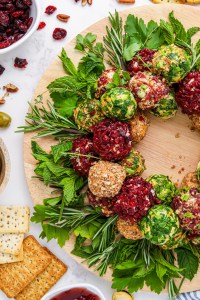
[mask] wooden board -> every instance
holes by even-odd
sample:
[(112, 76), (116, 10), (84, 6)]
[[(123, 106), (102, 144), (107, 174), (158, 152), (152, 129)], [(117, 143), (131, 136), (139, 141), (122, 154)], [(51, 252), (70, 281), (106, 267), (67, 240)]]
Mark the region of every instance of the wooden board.
[[(178, 112), (177, 116), (171, 120), (163, 121), (150, 115), (151, 125), (147, 135), (143, 141), (135, 147), (145, 156), (147, 169), (143, 174), (143, 177), (153, 174), (168, 174), (173, 181), (179, 183), (185, 174), (196, 169), (197, 163), (200, 159), (200, 133), (191, 131), (191, 124), (188, 117)], [(194, 7), (182, 5), (174, 5), (169, 4), (165, 5), (151, 5), (130, 9), (120, 13), (124, 20), (130, 12), (148, 21), (152, 19), (159, 22), (160, 18), (165, 19), (172, 10), (175, 12), (175, 16), (182, 21), (186, 28), (200, 25), (200, 10)], [(43, 199), (50, 196), (51, 190), (38, 180), (31, 177), (34, 176), (35, 161), (31, 154), (31, 139), (35, 133), (27, 133), (24, 138), (24, 160), (26, 177), (30, 193), (35, 204), (42, 203)], [(45, 91), (48, 84), (56, 78), (63, 76), (64, 74), (60, 60), (57, 58), (50, 66), (42, 77), (35, 92), (35, 97)], [(98, 40), (101, 41), (105, 32), (105, 27), (108, 22), (107, 17), (88, 28), (82, 33), (92, 32), (97, 34)], [(197, 276), (190, 282), (186, 280), (183, 285), (181, 291), (192, 291), (200, 289), (200, 270)], [(65, 46), (68, 56), (77, 64), (82, 54), (74, 50), (75, 39)], [(51, 138), (41, 138), (38, 142), (44, 149), (49, 150), (53, 142)], [(70, 241), (66, 243), (65, 248), (66, 252), (70, 254), (74, 243), (73, 236)], [(111, 281), (111, 270), (109, 270), (104, 278)], [(76, 261), (81, 263), (83, 259), (73, 256)], [(50, 96), (46, 92), (44, 95), (45, 102)], [(149, 291), (149, 287), (145, 287), (143, 291)], [(196, 38), (200, 38), (198, 34)], [(87, 264), (83, 264), (86, 268)]]

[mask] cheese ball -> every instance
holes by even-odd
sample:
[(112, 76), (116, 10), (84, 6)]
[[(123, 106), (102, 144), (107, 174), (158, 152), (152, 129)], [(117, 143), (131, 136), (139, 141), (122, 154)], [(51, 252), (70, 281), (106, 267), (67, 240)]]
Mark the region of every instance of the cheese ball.
[(131, 135), (129, 127), (127, 123), (121, 121), (117, 121), (106, 119), (96, 124), (93, 128), (93, 143), (95, 151), (100, 155), (102, 159), (109, 161), (119, 161), (126, 157), (129, 153), (131, 149), (132, 140), (131, 139)]
[(154, 55), (152, 62), (154, 72), (162, 76), (166, 79), (169, 84), (176, 83), (180, 82), (185, 76), (189, 71), (191, 66), (191, 58), (184, 49), (181, 48), (173, 44), (170, 45), (162, 46), (161, 47)]
[(129, 73), (133, 76), (136, 73), (140, 71), (149, 71), (150, 68), (151, 70), (152, 64), (152, 60), (154, 55), (156, 51), (146, 48), (144, 48), (135, 54), (132, 60), (127, 63), (127, 69)]
[(132, 141), (133, 143), (137, 143), (141, 141), (145, 136), (149, 127), (150, 123), (149, 119), (141, 112), (139, 110), (129, 122), (129, 124), (131, 132)]
[(130, 152), (127, 157), (123, 159), (120, 163), (121, 165), (125, 167), (126, 172), (127, 176), (131, 176), (132, 175), (136, 176), (142, 174), (145, 169), (145, 161), (144, 157), (140, 154), (140, 152), (132, 148)]
[(184, 113), (188, 115), (197, 115), (197, 119), (194, 119), (196, 125), (197, 124), (198, 125), (199, 118), (198, 115), (200, 115), (200, 72), (190, 72), (183, 80), (179, 85), (178, 87), (178, 91), (176, 93), (176, 100), (182, 111)]
[(96, 91), (95, 97), (98, 98), (100, 98), (106, 91), (106, 85), (113, 82), (113, 77), (117, 69), (113, 68), (109, 69), (108, 69), (103, 72), (98, 79), (97, 83), (98, 87)]
[(134, 177), (128, 177), (123, 184), (120, 192), (115, 198), (116, 200), (114, 204), (113, 210), (118, 216), (124, 220), (132, 223), (140, 221), (142, 217), (146, 215), (148, 211), (157, 201), (156, 197), (155, 192), (151, 184), (139, 176)]
[(170, 240), (160, 247), (165, 250), (170, 250), (183, 246), (183, 245), (188, 243), (188, 239), (186, 237), (186, 233), (180, 230), (179, 230), (175, 236), (174, 236), (172, 240)]
[(141, 221), (139, 225), (144, 237), (152, 243), (156, 245), (163, 245), (170, 241), (174, 239), (175, 236), (179, 230), (179, 220), (177, 216), (171, 208), (165, 205), (156, 205), (151, 208), (148, 213)]
[(162, 175), (151, 175), (153, 176), (149, 176), (146, 180), (151, 183), (156, 193), (157, 198), (161, 201), (162, 205), (163, 204), (169, 205), (171, 202), (175, 194), (176, 189), (174, 183), (170, 180), (168, 176)]
[(189, 115), (190, 120), (191, 120), (193, 125), (196, 129), (200, 131), (200, 114), (191, 114), (193, 115)]
[(170, 92), (161, 99), (155, 106), (155, 107), (150, 110), (150, 113), (165, 120), (168, 119), (169, 119), (175, 116), (178, 109), (178, 106), (175, 100), (175, 94), (172, 92)]
[(93, 99), (94, 100), (87, 101), (87, 100), (82, 102), (75, 108), (74, 113), (74, 118), (75, 122), (78, 126), (78, 128), (83, 130), (90, 131), (91, 131), (91, 127), (97, 123), (105, 118), (104, 114), (102, 113), (99, 100)]
[(199, 181), (197, 176), (197, 172), (189, 172), (191, 173), (187, 173), (184, 177), (181, 183), (181, 188), (199, 188), (200, 186), (200, 181)]
[(94, 165), (90, 168), (88, 180), (89, 189), (95, 196), (100, 197), (113, 197), (118, 194), (126, 177), (126, 173), (124, 167), (118, 164), (106, 161), (99, 161)]
[(200, 190), (195, 188), (191, 188), (193, 189), (184, 189), (180, 190), (177, 196), (175, 196), (172, 202), (172, 207), (179, 218), (180, 219), (181, 227), (186, 230), (191, 232), (193, 234), (200, 236)]
[(139, 227), (137, 223), (131, 223), (120, 218), (117, 221), (117, 228), (121, 235), (123, 236), (127, 239), (135, 240), (142, 239), (143, 237)]
[(164, 80), (162, 80), (155, 75), (150, 73), (151, 72), (138, 72), (130, 79), (129, 84), (129, 88), (133, 94), (138, 104), (138, 107), (143, 110), (152, 108), (153, 107), (162, 99), (164, 95), (168, 94), (169, 90), (169, 89)]
[(132, 118), (136, 111), (137, 107), (137, 103), (131, 92), (125, 88), (119, 87), (115, 87), (108, 91), (104, 93), (104, 94), (101, 98), (100, 103), (101, 101), (101, 107), (103, 114), (109, 118), (113, 118), (113, 117), (119, 120), (127, 120), (131, 118)]

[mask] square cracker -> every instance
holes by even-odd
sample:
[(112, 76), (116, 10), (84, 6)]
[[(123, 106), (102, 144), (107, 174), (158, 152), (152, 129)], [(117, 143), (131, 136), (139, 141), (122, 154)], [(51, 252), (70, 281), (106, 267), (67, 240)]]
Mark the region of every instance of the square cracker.
[[(21, 247), (20, 252), (19, 251), (18, 255), (14, 255), (6, 253), (1, 253), (0, 251), (0, 265), (5, 264), (6, 264), (22, 261), (23, 259), (23, 247)], [(1, 280), (1, 276), (0, 278)]]
[(30, 235), (24, 239), (23, 245), (24, 255), (24, 260), (20, 262), (16, 262), (11, 264), (0, 265), (0, 289), (6, 294), (8, 298), (13, 298), (19, 293), (39, 274), (49, 265), (52, 259), (51, 255), (40, 245), (34, 237)]
[(44, 271), (37, 276), (29, 285), (24, 288), (25, 289), (14, 298), (17, 300), (25, 300), (29, 299), (34, 300), (39, 300), (47, 293), (50, 288), (56, 284), (58, 280), (62, 277), (67, 270), (67, 268), (62, 261), (61, 261), (53, 254), (47, 249), (45, 248), (50, 254), (52, 258), (51, 262)]
[(19, 254), (22, 247), (23, 240), (24, 238), (24, 234), (16, 234), (10, 233), (8, 234), (0, 234), (0, 252), (5, 253), (11, 254), (13, 255), (17, 255)]
[(29, 231), (30, 215), (30, 211), (29, 207), (25, 206), (0, 206), (0, 233), (26, 233)]

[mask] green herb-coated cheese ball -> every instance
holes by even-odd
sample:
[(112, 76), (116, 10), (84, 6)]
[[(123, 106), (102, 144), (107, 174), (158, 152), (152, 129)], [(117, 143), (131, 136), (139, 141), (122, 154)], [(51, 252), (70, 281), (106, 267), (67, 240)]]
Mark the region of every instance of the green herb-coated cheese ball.
[(188, 243), (188, 241), (186, 237), (186, 233), (181, 231), (180, 229), (175, 236), (165, 244), (162, 246), (160, 247), (163, 248), (165, 250), (170, 250), (183, 246), (183, 245)]
[(137, 107), (137, 103), (134, 97), (130, 91), (125, 88), (119, 87), (115, 87), (108, 91), (102, 96), (100, 101), (101, 103), (101, 108), (105, 116), (109, 118), (115, 117), (116, 119), (121, 120), (127, 120), (132, 118), (136, 111)]
[(155, 206), (154, 206), (149, 210), (147, 215), (143, 218), (139, 225), (142, 232), (145, 238), (151, 241), (151, 243), (158, 245), (163, 245), (167, 243), (168, 241), (173, 240), (175, 235), (176, 235), (179, 230), (179, 220), (175, 213), (174, 212), (170, 207), (163, 205), (157, 205)]
[(127, 175), (128, 176), (132, 175), (136, 176), (141, 174), (145, 169), (145, 161), (144, 157), (140, 154), (140, 152), (132, 148), (128, 156), (122, 160), (120, 164), (125, 167), (125, 168)]
[(176, 189), (174, 183), (170, 180), (168, 176), (162, 175), (151, 175), (153, 176), (149, 176), (146, 180), (151, 183), (156, 193), (157, 198), (164, 204), (169, 205), (171, 202), (175, 194)]
[(176, 83), (181, 81), (186, 75), (189, 71), (191, 66), (191, 59), (190, 57), (184, 49), (180, 48), (173, 44), (172, 45), (162, 46), (159, 51), (157, 51), (154, 55), (152, 62), (154, 72), (159, 74), (163, 76), (168, 82), (169, 83)]
[(150, 112), (154, 115), (163, 119), (169, 119), (175, 116), (178, 109), (177, 102), (176, 104), (175, 98), (175, 94), (172, 92), (171, 92), (165, 96), (155, 105), (153, 109), (150, 110)]
[(91, 131), (91, 126), (95, 125), (97, 122), (102, 121), (105, 117), (101, 110), (100, 104), (99, 100), (94, 99), (89, 101), (84, 101), (79, 104), (78, 105), (75, 109), (74, 111), (74, 115), (75, 123), (78, 125), (79, 129), (90, 131)]

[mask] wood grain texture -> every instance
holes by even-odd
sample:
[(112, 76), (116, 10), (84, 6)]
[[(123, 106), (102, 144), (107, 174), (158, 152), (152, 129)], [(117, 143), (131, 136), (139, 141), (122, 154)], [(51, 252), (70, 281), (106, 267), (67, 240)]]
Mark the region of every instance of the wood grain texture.
[[(200, 134), (197, 132), (192, 132), (190, 128), (191, 124), (188, 117), (178, 112), (175, 118), (167, 121), (163, 121), (150, 115), (151, 123), (148, 133), (144, 140), (135, 147), (145, 156), (147, 169), (143, 174), (144, 177), (153, 174), (159, 173), (169, 175), (173, 181), (179, 183), (187, 172), (194, 171), (200, 158)], [(169, 12), (174, 11), (176, 17), (182, 21), (186, 28), (200, 25), (200, 10), (191, 6), (179, 5), (151, 5), (130, 9), (120, 13), (124, 20), (130, 12), (142, 18), (147, 22), (152, 19), (158, 22), (161, 18), (166, 20)], [(31, 139), (35, 133), (27, 133), (24, 138), (24, 158), (26, 178), (30, 193), (35, 204), (41, 203), (44, 198), (49, 197), (51, 190), (38, 180), (33, 178), (36, 160), (31, 156)], [(46, 87), (50, 82), (56, 78), (64, 75), (61, 63), (57, 57), (54, 62), (49, 67), (41, 79), (35, 92), (35, 97), (40, 94), (46, 91)], [(98, 40), (102, 41), (103, 35), (105, 35), (105, 27), (109, 20), (106, 18), (88, 28), (82, 33), (92, 32), (97, 34)], [(200, 289), (200, 270), (192, 282), (186, 280), (183, 285), (181, 291), (191, 291)], [(77, 64), (82, 54), (74, 50), (75, 40), (73, 40), (65, 46), (68, 55)], [(39, 144), (48, 151), (53, 143), (51, 138), (43, 138), (38, 140)], [(73, 248), (74, 240), (73, 236), (64, 247), (67, 253), (70, 253)], [(111, 270), (108, 271), (104, 278), (111, 281)], [(76, 261), (81, 263), (83, 259), (73, 256)], [(49, 97), (48, 93), (45, 93), (45, 102)], [(149, 291), (149, 287), (144, 287), (143, 291)], [(200, 39), (200, 34), (195, 37)], [(87, 268), (87, 264), (83, 265)]]

